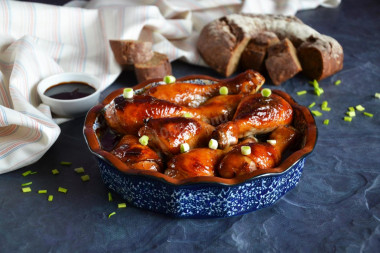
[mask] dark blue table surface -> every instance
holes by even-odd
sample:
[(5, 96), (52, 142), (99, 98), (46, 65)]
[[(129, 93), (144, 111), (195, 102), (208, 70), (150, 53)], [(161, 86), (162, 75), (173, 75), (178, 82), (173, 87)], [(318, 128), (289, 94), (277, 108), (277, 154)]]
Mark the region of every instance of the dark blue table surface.
[[(82, 133), (84, 117), (62, 124), (62, 132), (56, 143), (37, 163), (14, 172), (0, 175), (0, 252), (301, 252), (380, 252), (380, 99), (374, 99), (375, 92), (380, 92), (380, 4), (378, 0), (344, 0), (337, 9), (320, 8), (296, 13), (299, 18), (322, 33), (335, 37), (344, 47), (344, 70), (320, 82), (325, 93), (319, 97), (313, 94), (307, 79), (300, 75), (277, 87), (267, 84), (268, 88), (278, 88), (291, 94), (300, 104), (307, 105), (315, 101), (317, 108), (326, 99), (332, 109), (316, 119), (319, 133), (318, 141), (314, 151), (306, 160), (304, 171), (299, 184), (271, 207), (237, 217), (218, 219), (176, 219), (132, 207), (118, 209), (116, 204), (123, 201), (115, 194), (112, 202), (108, 201), (107, 190), (101, 180), (96, 162), (86, 146)], [(178, 77), (193, 74), (203, 74), (219, 77), (212, 69), (189, 65), (178, 61), (173, 63), (173, 73)], [(115, 83), (103, 93), (103, 97), (116, 88), (136, 85), (136, 81), (133, 72), (123, 72)], [(343, 121), (348, 106), (363, 105), (367, 111), (374, 114), (373, 119), (360, 113), (350, 122)], [(72, 168), (83, 166), (92, 179), (84, 183)], [(54, 195), (54, 200), (48, 203), (46, 195), (34, 193), (37, 189), (46, 189)], [(31, 181), (33, 193), (22, 193), (20, 184)], [(39, 173), (24, 178), (21, 173), (31, 169)], [(67, 194), (57, 193), (58, 186), (68, 188)], [(70, 161), (74, 163), (69, 167), (61, 166), (59, 161)], [(296, 92), (302, 90), (310, 91), (305, 95), (297, 97)], [(61, 173), (55, 176), (51, 174), (51, 169), (58, 169)], [(329, 125), (323, 125), (324, 118), (331, 120)], [(339, 86), (334, 85), (335, 80), (342, 80)], [(116, 211), (115, 215), (108, 219), (109, 213)]]

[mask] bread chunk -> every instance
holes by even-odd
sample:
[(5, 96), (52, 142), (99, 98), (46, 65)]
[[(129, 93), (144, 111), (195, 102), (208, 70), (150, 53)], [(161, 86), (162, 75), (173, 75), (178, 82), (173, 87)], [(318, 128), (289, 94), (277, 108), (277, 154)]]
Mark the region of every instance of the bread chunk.
[(289, 39), (286, 38), (279, 43), (278, 43), (268, 48), (268, 57), (265, 62), (266, 67), (270, 78), (275, 85), (279, 85), (287, 80), (291, 78), (301, 71), (302, 69), (301, 65), (298, 59), (296, 50), (292, 43)]
[(157, 78), (162, 78), (167, 75), (171, 75), (172, 73), (172, 68), (167, 56), (164, 54), (159, 53), (154, 51), (154, 55), (149, 61), (141, 63), (136, 63), (134, 64), (136, 77), (139, 83), (150, 79)]
[(280, 42), (276, 34), (272, 32), (264, 31), (265, 32), (260, 32), (257, 36), (251, 39), (247, 46), (242, 53), (240, 61), (241, 65), (244, 70), (251, 69), (258, 71), (263, 73), (265, 69), (265, 65), (264, 61), (267, 54), (268, 47)]
[(132, 40), (110, 40), (110, 45), (116, 60), (123, 68), (129, 69), (133, 68), (133, 64), (137, 63), (141, 63), (149, 61), (153, 56), (154, 54), (152, 50), (152, 44), (151, 42)]

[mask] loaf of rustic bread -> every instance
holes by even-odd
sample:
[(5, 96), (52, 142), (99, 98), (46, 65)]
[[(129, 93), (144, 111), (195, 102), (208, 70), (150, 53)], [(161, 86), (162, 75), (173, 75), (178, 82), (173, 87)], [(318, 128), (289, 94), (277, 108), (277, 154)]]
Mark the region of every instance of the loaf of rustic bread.
[(197, 47), (202, 57), (208, 65), (224, 76), (230, 76), (237, 68), (241, 55), (248, 43), (250, 39), (255, 37), (260, 33), (264, 31), (273, 32), (281, 39), (288, 38), (297, 49), (301, 64), (305, 74), (311, 78), (319, 80), (335, 73), (343, 68), (343, 50), (340, 44), (336, 40), (331, 37), (321, 34), (295, 17), (291, 16), (267, 15), (233, 14), (218, 19), (211, 22), (202, 29), (198, 40)]
[(137, 80), (139, 83), (144, 81), (147, 80), (155, 78), (162, 78), (167, 75), (171, 75), (172, 74), (172, 70), (171, 65), (168, 59), (167, 55), (156, 52), (154, 52), (154, 55), (149, 61), (141, 63), (136, 63), (134, 64), (135, 72)]

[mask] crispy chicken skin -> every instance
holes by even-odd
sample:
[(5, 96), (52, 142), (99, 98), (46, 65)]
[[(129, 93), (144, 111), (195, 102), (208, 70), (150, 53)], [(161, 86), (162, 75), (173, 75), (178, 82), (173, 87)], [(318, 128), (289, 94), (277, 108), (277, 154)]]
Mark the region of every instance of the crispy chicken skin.
[(256, 134), (268, 133), (280, 126), (290, 124), (292, 121), (293, 111), (291, 105), (281, 97), (273, 93), (270, 97), (265, 97), (258, 93), (249, 95), (243, 98), (238, 106), (233, 118), (231, 121), (221, 124), (217, 127), (213, 133), (213, 138), (217, 140), (220, 148), (225, 148), (238, 143), (238, 139)]
[(175, 103), (175, 104), (190, 107), (197, 107), (208, 100), (210, 98), (219, 95), (219, 87), (225, 86), (228, 88), (229, 94), (244, 94), (255, 93), (263, 84), (265, 80), (263, 76), (257, 72), (252, 70), (248, 70), (233, 78), (213, 84), (209, 85), (198, 84), (182, 82), (177, 82), (169, 84), (159, 85), (148, 89), (144, 94)]
[(193, 149), (186, 153), (184, 153), (174, 156), (168, 163), (167, 169), (165, 170), (165, 174), (173, 178), (180, 179), (184, 179), (192, 177), (201, 176), (215, 176), (215, 169), (219, 162), (223, 154), (223, 151), (217, 149), (215, 150), (207, 148), (196, 148), (198, 149)]
[(162, 164), (161, 159), (156, 152), (151, 149), (147, 146), (141, 145), (137, 137), (130, 135), (125, 135), (120, 141), (118, 145), (110, 152), (120, 159), (123, 163), (128, 164), (130, 169), (149, 170), (162, 172)]
[(172, 118), (148, 119), (144, 127), (139, 130), (139, 136), (147, 135), (149, 138), (149, 145), (162, 152), (167, 156), (171, 156), (180, 153), (180, 145), (183, 143), (188, 143), (191, 149), (202, 146), (206, 146), (210, 138), (212, 131), (216, 128), (200, 120), (182, 117), (174, 117)]
[[(258, 169), (264, 169), (276, 167), (280, 163), (282, 152), (287, 148), (294, 143), (297, 135), (296, 130), (290, 126), (280, 126), (270, 134), (269, 139), (276, 140), (276, 144), (262, 143), (252, 140), (252, 142), (246, 141), (232, 147), (230, 151), (224, 156), (217, 168), (218, 173), (221, 177), (228, 178), (232, 178), (241, 175), (247, 174)], [(243, 155), (241, 152), (241, 146), (249, 146), (251, 149), (251, 154), (247, 155)]]

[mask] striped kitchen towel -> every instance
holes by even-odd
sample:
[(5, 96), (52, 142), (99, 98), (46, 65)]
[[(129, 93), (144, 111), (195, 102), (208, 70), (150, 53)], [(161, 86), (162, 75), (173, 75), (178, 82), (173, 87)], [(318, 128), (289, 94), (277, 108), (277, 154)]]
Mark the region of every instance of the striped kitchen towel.
[(111, 85), (121, 72), (112, 54), (108, 41), (112, 39), (138, 39), (152, 42), (154, 50), (168, 55), (170, 60), (181, 59), (193, 64), (204, 65), (195, 48), (196, 40), (199, 32), (204, 25), (218, 17), (242, 11), (252, 13), (277, 13), (294, 14), (298, 9), (314, 8), (321, 4), (330, 7), (336, 6), (341, 0), (251, 0), (247, 1), (235, 0), (140, 0), (108, 0), (74, 1), (64, 6), (56, 6), (36, 3), (0, 0), (0, 174), (20, 168), (35, 162), (49, 149), (59, 136), (60, 130), (56, 119), (52, 117), (49, 107), (41, 103), (36, 91), (36, 86), (41, 79), (60, 72), (85, 72), (98, 77), (101, 81), (103, 89)]

